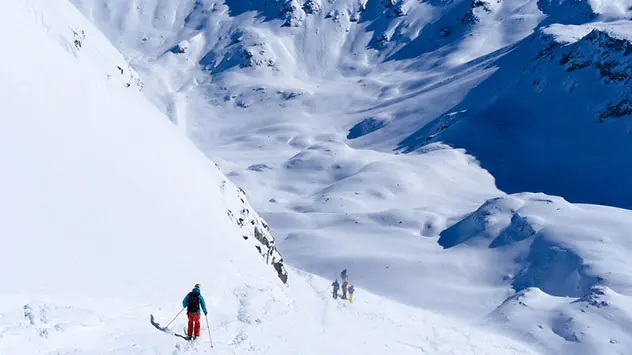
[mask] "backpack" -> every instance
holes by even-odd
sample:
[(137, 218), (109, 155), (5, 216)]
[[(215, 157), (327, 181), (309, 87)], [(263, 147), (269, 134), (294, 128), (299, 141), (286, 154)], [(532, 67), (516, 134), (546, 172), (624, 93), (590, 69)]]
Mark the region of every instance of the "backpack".
[(190, 313), (198, 313), (200, 308), (200, 302), (199, 293), (194, 292), (190, 292), (188, 296), (187, 307), (187, 312)]

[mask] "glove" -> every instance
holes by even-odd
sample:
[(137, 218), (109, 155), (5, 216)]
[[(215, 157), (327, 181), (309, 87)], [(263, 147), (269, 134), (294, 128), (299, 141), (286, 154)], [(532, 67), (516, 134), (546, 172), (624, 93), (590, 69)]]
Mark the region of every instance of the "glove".
[(204, 312), (205, 316), (207, 316), (208, 312)]

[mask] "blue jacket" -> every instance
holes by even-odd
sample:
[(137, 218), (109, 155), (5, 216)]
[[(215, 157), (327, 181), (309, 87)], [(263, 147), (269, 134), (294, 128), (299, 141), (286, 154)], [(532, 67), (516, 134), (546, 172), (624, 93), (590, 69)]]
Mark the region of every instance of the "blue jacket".
[[(200, 308), (207, 315), (207, 311), (205, 301), (203, 297), (200, 292), (200, 288), (195, 288), (190, 292), (197, 293), (199, 296), (199, 301), (201, 306), (196, 313), (196, 314), (200, 314)], [(189, 294), (187, 294), (182, 303), (184, 308), (187, 308), (189, 298)]]

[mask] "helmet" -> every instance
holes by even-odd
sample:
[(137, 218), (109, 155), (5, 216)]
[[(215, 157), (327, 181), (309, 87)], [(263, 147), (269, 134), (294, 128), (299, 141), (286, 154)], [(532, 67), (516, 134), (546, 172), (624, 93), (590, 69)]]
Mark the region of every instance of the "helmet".
[(194, 286), (194, 288), (200, 288), (200, 284), (198, 283), (197, 282)]

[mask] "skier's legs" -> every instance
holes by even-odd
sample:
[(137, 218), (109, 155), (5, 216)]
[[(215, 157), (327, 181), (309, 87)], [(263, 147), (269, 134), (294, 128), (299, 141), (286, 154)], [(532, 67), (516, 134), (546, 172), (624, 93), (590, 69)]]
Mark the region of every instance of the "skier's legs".
[(199, 314), (194, 314), (193, 317), (194, 327), (193, 325), (194, 335), (195, 337), (199, 337), (200, 335), (200, 327), (201, 329), (200, 319), (201, 315)]
[(193, 334), (194, 322), (194, 318), (195, 314), (191, 313), (187, 313), (188, 319), (188, 323), (187, 334), (190, 338)]

